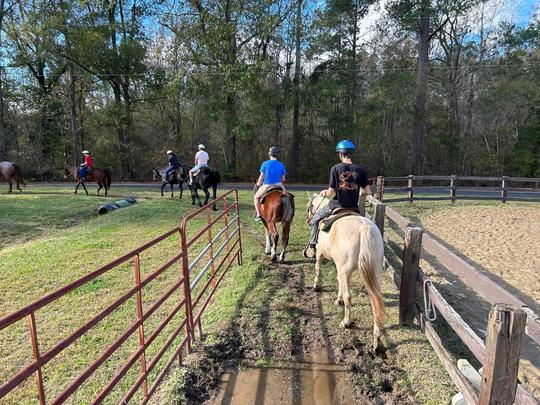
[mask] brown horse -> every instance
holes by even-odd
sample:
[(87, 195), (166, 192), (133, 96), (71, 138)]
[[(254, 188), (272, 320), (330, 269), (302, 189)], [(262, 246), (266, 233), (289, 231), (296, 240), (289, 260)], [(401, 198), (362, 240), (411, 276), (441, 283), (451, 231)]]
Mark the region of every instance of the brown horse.
[(12, 191), (12, 183), (14, 179), (16, 182), (16, 186), (19, 191), (23, 191), (20, 185), (26, 186), (22, 176), (22, 172), (20, 166), (15, 163), (4, 161), (2, 162), (0, 162), (0, 180), (3, 176), (6, 179), (9, 185), (9, 193), (13, 192)]
[[(110, 172), (106, 169), (101, 169), (93, 168), (92, 172), (85, 175), (85, 180), (88, 181), (97, 183), (99, 187), (98, 186), (97, 194), (99, 195), (101, 188), (105, 188), (105, 194), (106, 196), (111, 185), (111, 179)], [(82, 185), (88, 197), (88, 192), (86, 188), (85, 183), (79, 177), (79, 167), (72, 166), (68, 166), (64, 171), (64, 178), (66, 179), (72, 175), (77, 182), (74, 193), (76, 194), (80, 185)]]
[[(275, 261), (284, 262), (286, 250), (288, 244), (290, 228), (295, 212), (294, 198), (291, 194), (282, 192), (278, 189), (269, 193), (261, 207), (261, 215), (266, 233), (266, 242), (265, 253), (271, 255), (271, 260)], [(280, 221), (282, 224), (282, 240), (283, 248), (278, 260), (276, 252), (279, 236), (276, 226)]]

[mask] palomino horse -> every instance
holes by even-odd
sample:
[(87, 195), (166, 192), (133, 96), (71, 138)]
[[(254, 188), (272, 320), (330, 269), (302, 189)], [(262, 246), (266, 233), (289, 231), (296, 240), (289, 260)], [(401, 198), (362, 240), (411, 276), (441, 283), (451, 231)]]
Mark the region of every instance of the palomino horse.
[(6, 161), (2, 161), (0, 164), (0, 178), (5, 177), (9, 185), (9, 193), (13, 192), (12, 191), (12, 183), (14, 179), (16, 182), (16, 187), (19, 191), (23, 191), (20, 185), (26, 186), (22, 176), (22, 172), (20, 166), (15, 163), (10, 162)]
[[(85, 181), (88, 181), (97, 183), (99, 187), (98, 186), (97, 194), (99, 195), (101, 188), (105, 188), (105, 194), (106, 196), (111, 185), (111, 177), (110, 172), (106, 169), (99, 169), (93, 168), (92, 172), (85, 175)], [(64, 171), (64, 177), (66, 180), (69, 176), (73, 176), (77, 183), (74, 193), (76, 194), (80, 185), (82, 185), (85, 192), (88, 197), (88, 192), (86, 188), (85, 183), (79, 177), (79, 167), (72, 166), (68, 166)]]
[[(288, 245), (290, 229), (295, 212), (294, 197), (288, 193), (283, 193), (279, 188), (267, 194), (263, 204), (261, 206), (260, 213), (265, 227), (266, 237), (266, 242), (265, 253), (271, 255), (271, 260), (276, 261), (283, 262), (285, 258), (286, 249)], [(280, 221), (282, 225), (282, 240), (283, 250), (277, 259), (277, 247), (279, 236), (276, 226)]]
[(193, 167), (185, 165), (180, 165), (180, 173), (174, 172), (170, 175), (168, 181), (165, 180), (165, 175), (164, 175), (166, 168), (159, 170), (155, 168), (152, 169), (153, 173), (153, 181), (162, 180), (161, 193), (161, 197), (165, 196), (163, 192), (166, 185), (169, 184), (171, 192), (171, 197), (173, 197), (173, 188), (174, 184), (178, 184), (180, 191), (180, 199), (182, 198), (183, 192), (183, 183), (189, 181), (189, 170)]
[[(377, 226), (367, 218), (359, 216), (347, 216), (337, 220), (328, 232), (320, 231), (316, 251), (316, 256), (314, 289), (318, 291), (321, 262), (325, 259), (335, 262), (339, 288), (335, 305), (345, 305), (344, 317), (339, 326), (346, 329), (351, 323), (351, 302), (350, 281), (351, 275), (355, 270), (359, 270), (364, 284), (367, 290), (374, 317), (374, 332), (373, 348), (377, 353), (384, 348), (380, 340), (380, 329), (385, 313), (385, 307), (380, 288), (380, 279), (383, 267), (384, 253), (383, 239)], [(309, 223), (315, 212), (328, 204), (330, 200), (319, 195), (314, 195), (309, 199), (307, 219)]]

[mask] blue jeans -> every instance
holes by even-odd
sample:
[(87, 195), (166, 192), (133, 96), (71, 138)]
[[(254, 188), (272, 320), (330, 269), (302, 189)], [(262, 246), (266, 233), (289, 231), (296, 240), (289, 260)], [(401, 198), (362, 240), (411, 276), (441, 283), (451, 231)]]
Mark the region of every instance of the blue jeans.
[(79, 169), (79, 179), (84, 179), (86, 175), (89, 170), (89, 168), (85, 166), (80, 166)]
[(170, 167), (165, 170), (165, 181), (168, 182), (169, 180), (170, 175), (174, 172), (178, 170), (179, 169), (172, 167)]
[(317, 244), (318, 236), (319, 229), (318, 228), (319, 222), (323, 219), (330, 216), (333, 210), (327, 205), (316, 212), (312, 218), (310, 222), (311, 230), (310, 243), (311, 247)]

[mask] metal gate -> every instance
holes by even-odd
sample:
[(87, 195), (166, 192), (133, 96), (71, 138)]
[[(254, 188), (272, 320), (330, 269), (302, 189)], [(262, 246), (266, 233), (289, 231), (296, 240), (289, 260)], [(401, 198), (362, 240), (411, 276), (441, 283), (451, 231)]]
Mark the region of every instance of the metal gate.
[[(126, 403), (136, 395), (140, 403), (147, 403), (174, 362), (182, 363), (183, 354), (190, 351), (195, 337), (195, 328), (202, 331), (202, 316), (216, 289), (233, 263), (242, 263), (242, 247), (239, 212), (238, 190), (231, 190), (209, 204), (195, 211), (184, 218), (179, 226), (73, 282), (0, 319), (0, 332), (4, 332), (26, 318), (28, 337), (27, 341), (33, 360), (23, 365), (8, 379), (0, 382), (0, 399), (16, 402), (38, 400), (40, 404), (59, 404), (65, 402), (99, 369), (117, 353), (119, 348), (132, 337), (138, 338), (138, 344), (100, 387), (99, 391), (83, 399), (83, 403), (101, 403), (107, 398), (107, 403), (115, 399), (110, 397), (111, 391), (124, 387), (116, 397), (119, 403)], [(122, 294), (81, 326), (69, 332), (68, 336), (41, 352), (39, 313), (63, 297), (126, 265), (132, 266), (134, 282)], [(61, 388), (61, 392), (48, 392), (43, 368), (68, 348), (73, 349), (73, 345), (122, 306), (132, 301), (136, 308), (136, 320), (128, 327), (74, 378)], [(155, 270), (142, 277), (141, 257), (152, 248), (159, 248), (167, 243), (170, 247), (171, 238), (179, 238), (179, 244), (173, 257), (169, 258)], [(143, 304), (145, 293), (167, 270), (176, 272), (175, 279), (157, 299), (145, 308)], [(173, 299), (173, 308), (157, 324), (148, 334), (148, 318), (163, 311), (163, 303)], [(126, 384), (126, 375), (136, 367), (140, 367), (135, 380)], [(214, 203), (224, 208), (213, 215), (212, 208)], [(15, 389), (22, 387), (23, 392), (10, 399)], [(35, 388), (28, 387), (33, 375), (35, 379)], [(149, 357), (148, 349), (153, 344), (154, 355)], [(165, 334), (166, 327), (173, 330)]]

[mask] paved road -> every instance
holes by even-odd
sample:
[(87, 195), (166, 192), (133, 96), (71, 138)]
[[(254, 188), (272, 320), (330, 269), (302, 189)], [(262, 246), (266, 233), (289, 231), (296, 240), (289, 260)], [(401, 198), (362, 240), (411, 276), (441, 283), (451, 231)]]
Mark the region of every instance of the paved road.
[[(475, 197), (500, 197), (500, 190), (492, 188), (482, 188), (458, 188), (456, 194), (457, 198), (462, 197), (474, 198)], [(131, 188), (152, 189), (159, 190), (160, 182), (125, 182), (123, 183), (113, 183), (113, 188)], [(508, 191), (508, 198), (528, 200), (526, 199), (536, 199), (540, 201), (540, 189), (532, 190), (520, 191)], [(434, 188), (426, 187), (417, 187), (413, 190), (415, 195), (449, 196), (449, 189)], [(301, 191), (316, 192), (325, 188), (327, 186), (323, 185), (288, 184), (287, 189), (294, 191)], [(225, 183), (220, 187), (226, 189), (237, 188), (240, 190), (252, 190), (253, 186), (246, 183)], [(55, 182), (53, 183), (31, 183), (30, 188), (33, 184), (41, 186), (47, 185), (71, 188), (75, 186), (73, 182)], [(406, 197), (406, 192), (394, 193), (386, 196), (393, 198)]]

